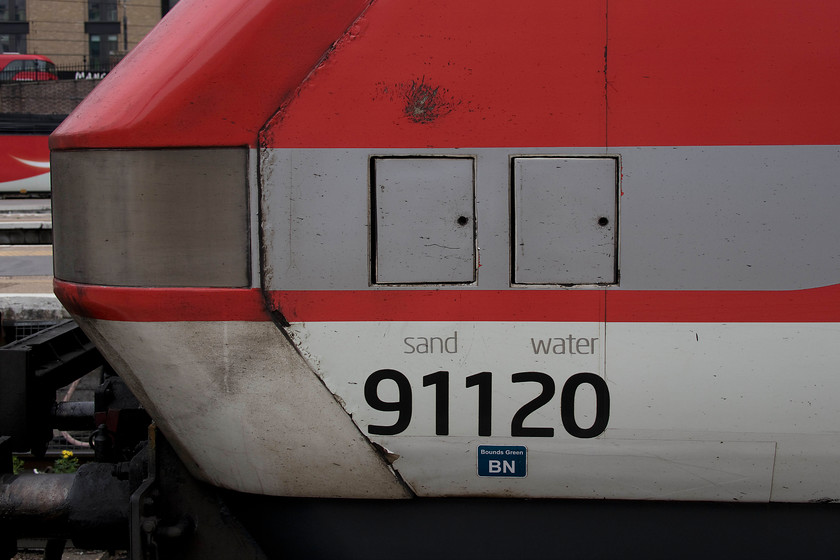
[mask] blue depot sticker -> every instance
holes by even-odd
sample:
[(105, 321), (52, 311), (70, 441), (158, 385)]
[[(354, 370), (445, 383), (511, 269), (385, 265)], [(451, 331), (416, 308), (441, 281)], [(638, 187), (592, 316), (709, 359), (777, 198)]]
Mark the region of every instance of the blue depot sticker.
[(523, 446), (495, 446), (483, 445), (478, 447), (477, 457), (478, 465), (478, 476), (483, 477), (525, 477), (527, 472), (527, 449)]

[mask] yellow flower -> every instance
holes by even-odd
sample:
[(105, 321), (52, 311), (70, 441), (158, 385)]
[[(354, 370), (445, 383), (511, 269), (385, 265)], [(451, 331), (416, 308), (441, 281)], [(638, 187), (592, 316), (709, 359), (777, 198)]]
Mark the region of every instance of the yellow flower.
[(65, 460), (66, 459), (73, 457), (73, 452), (69, 450), (62, 450), (62, 456)]

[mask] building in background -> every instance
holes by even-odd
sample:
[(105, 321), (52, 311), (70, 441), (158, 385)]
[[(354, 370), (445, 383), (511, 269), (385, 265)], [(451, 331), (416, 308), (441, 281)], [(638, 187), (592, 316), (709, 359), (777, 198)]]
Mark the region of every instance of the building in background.
[(178, 0), (0, 0), (0, 52), (17, 52), (47, 56), (58, 65), (85, 65), (91, 68), (108, 69), (140, 41)]

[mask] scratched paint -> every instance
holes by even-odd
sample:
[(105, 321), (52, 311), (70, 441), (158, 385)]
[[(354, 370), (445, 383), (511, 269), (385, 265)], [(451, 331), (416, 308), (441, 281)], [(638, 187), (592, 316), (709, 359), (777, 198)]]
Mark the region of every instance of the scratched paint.
[(394, 115), (398, 114), (412, 123), (421, 124), (429, 124), (459, 109), (474, 110), (473, 104), (455, 96), (448, 88), (423, 75), (409, 80), (397, 83), (377, 82), (375, 99), (380, 107), (385, 106), (389, 107), (386, 111)]

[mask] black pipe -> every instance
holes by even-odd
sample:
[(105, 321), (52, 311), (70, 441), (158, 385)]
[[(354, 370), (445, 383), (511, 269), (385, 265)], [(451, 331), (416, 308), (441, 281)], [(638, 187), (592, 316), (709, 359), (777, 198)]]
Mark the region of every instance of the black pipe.
[(94, 419), (95, 409), (93, 400), (88, 402), (62, 402), (54, 403), (51, 415), (51, 426), (60, 430), (93, 430), (97, 428)]
[(75, 474), (4, 475), (0, 480), (0, 524), (5, 534), (16, 538), (29, 537), (56, 539), (72, 539), (75, 545), (84, 548), (119, 549), (126, 548), (129, 543), (128, 516), (130, 493), (129, 482), (117, 480), (114, 465), (91, 463), (82, 466)]
[(76, 477), (74, 474), (57, 474), (43, 475), (29, 474), (16, 476), (5, 476), (0, 487), (0, 520), (8, 531), (18, 537), (69, 537), (68, 526), (70, 508), (69, 501), (70, 490)]

